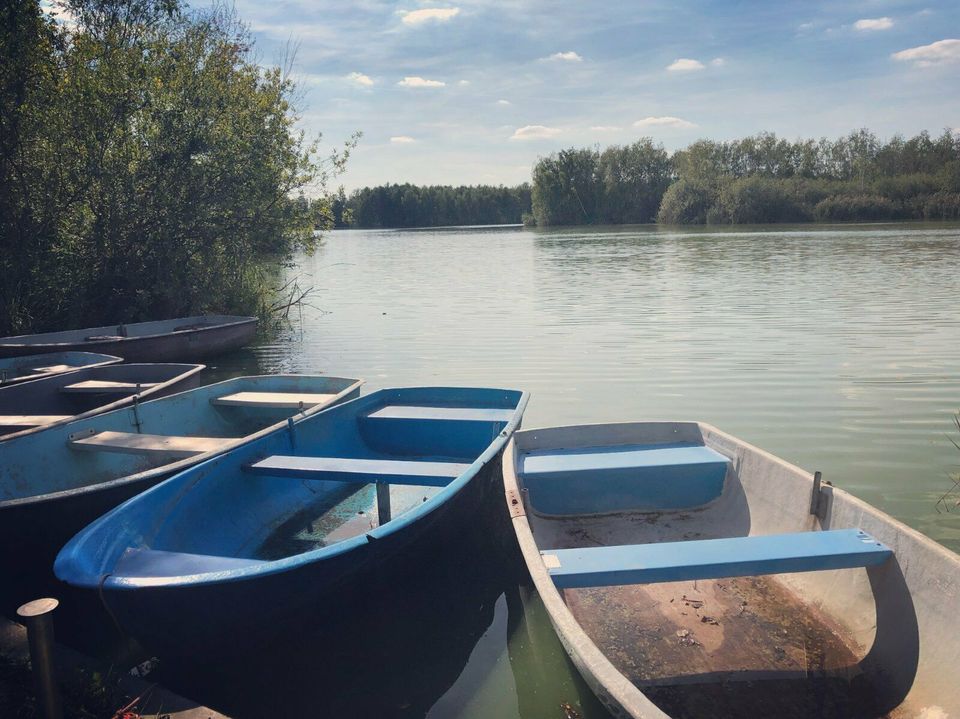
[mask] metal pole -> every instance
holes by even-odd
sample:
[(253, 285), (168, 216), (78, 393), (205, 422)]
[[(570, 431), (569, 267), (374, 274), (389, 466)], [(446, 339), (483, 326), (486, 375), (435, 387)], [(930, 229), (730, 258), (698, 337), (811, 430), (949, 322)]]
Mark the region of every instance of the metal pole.
[(21, 606), (17, 611), (18, 616), (24, 621), (27, 631), (31, 663), (38, 699), (44, 719), (62, 719), (63, 715), (60, 691), (55, 677), (54, 656), (54, 631), (52, 614), (58, 605), (59, 601), (50, 597), (32, 601)]
[(390, 521), (391, 517), (390, 496), (390, 485), (383, 483), (377, 483), (376, 487), (378, 511), (378, 520), (380, 527)]

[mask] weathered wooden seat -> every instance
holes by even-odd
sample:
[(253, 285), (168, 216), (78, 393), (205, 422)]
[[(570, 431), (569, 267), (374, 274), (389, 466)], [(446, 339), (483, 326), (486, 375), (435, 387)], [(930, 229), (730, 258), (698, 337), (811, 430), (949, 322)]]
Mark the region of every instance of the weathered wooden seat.
[(543, 561), (557, 588), (576, 588), (665, 582), (865, 567), (881, 564), (893, 554), (890, 549), (858, 528), (785, 534), (631, 545), (591, 547), (541, 551)]
[(267, 392), (245, 391), (210, 399), (211, 404), (223, 406), (229, 406), (280, 409), (296, 409), (300, 407), (308, 408), (330, 402), (335, 396), (334, 394), (285, 392)]
[(69, 419), (71, 415), (0, 415), (0, 427), (4, 428), (15, 427), (34, 427)]
[(139, 390), (144, 390), (155, 387), (157, 383), (135, 383), (100, 380), (87, 380), (61, 387), (60, 391), (66, 393), (124, 393), (135, 392)]
[(56, 364), (54, 365), (42, 366), (27, 368), (31, 371), (37, 373), (65, 372), (76, 368), (75, 366), (64, 364)]
[(187, 436), (174, 436), (107, 431), (102, 431), (83, 437), (71, 438), (68, 445), (79, 450), (121, 453), (128, 454), (166, 456), (173, 458), (183, 458), (221, 449), (236, 441), (234, 438), (222, 438)]
[(510, 409), (434, 406), (388, 405), (366, 415), (367, 419), (465, 421), (480, 422), (510, 422), (516, 410)]
[(256, 474), (271, 476), (364, 483), (395, 484), (440, 487), (445, 486), (469, 468), (469, 464), (444, 462), (359, 459), (279, 455), (268, 457), (246, 467), (246, 471)]
[(113, 576), (138, 577), (166, 577), (185, 576), (230, 570), (263, 564), (263, 561), (253, 559), (156, 550), (141, 548), (128, 548), (118, 560), (112, 572)]

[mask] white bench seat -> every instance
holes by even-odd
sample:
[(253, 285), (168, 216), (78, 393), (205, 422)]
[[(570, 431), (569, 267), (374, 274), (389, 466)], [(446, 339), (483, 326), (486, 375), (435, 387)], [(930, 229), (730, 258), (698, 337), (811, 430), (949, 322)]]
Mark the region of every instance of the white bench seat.
[(445, 462), (361, 459), (278, 455), (268, 457), (246, 467), (246, 471), (261, 475), (280, 477), (365, 483), (394, 484), (440, 487), (445, 486), (469, 468), (469, 464)]
[(319, 393), (271, 392), (245, 391), (210, 399), (211, 405), (279, 409), (298, 409), (301, 405), (306, 408), (327, 404), (337, 396), (335, 394)]
[(136, 383), (98, 380), (87, 380), (61, 387), (60, 391), (66, 393), (124, 393), (137, 391), (137, 388), (144, 390), (155, 387), (158, 383)]
[(366, 418), (373, 419), (396, 420), (431, 420), (454, 421), (490, 422), (508, 422), (514, 417), (515, 409), (456, 407), (438, 406), (388, 405), (368, 414)]
[(175, 436), (107, 431), (102, 431), (88, 436), (69, 440), (69, 446), (79, 450), (142, 455), (153, 455), (174, 458), (184, 458), (222, 449), (235, 442), (236, 438), (222, 438), (187, 436)]

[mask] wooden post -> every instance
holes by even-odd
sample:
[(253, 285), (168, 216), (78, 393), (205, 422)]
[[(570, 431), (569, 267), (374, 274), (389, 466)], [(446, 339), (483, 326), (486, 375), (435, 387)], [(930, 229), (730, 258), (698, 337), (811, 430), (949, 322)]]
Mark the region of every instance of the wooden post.
[(377, 493), (378, 515), (378, 520), (380, 527), (390, 521), (391, 517), (390, 494), (390, 485), (385, 483), (377, 483), (376, 488)]
[(62, 719), (63, 715), (60, 692), (55, 675), (53, 651), (54, 647), (54, 635), (52, 613), (58, 605), (58, 600), (51, 598), (45, 598), (32, 601), (21, 606), (17, 611), (18, 616), (24, 621), (27, 631), (31, 663), (38, 699), (44, 719)]

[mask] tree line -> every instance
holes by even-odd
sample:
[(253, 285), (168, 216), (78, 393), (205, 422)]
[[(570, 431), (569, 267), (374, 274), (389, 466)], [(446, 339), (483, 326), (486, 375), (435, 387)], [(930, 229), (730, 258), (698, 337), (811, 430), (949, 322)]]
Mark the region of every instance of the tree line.
[(0, 6), (0, 335), (185, 315), (206, 311), (253, 313), (264, 304), (268, 285), (263, 269), (269, 260), (315, 244), (315, 209), (294, 200), (296, 193), (342, 168), (343, 154), (319, 161), (315, 145), (296, 130), (295, 86), (282, 68), (261, 66), (247, 31), (226, 5), (193, 11), (182, 0), (66, 0), (60, 20), (42, 11), (39, 0), (9, 0)]
[(516, 187), (494, 186), (419, 186), (411, 184), (389, 184), (355, 190), (348, 196), (342, 188), (327, 198), (326, 203), (330, 209), (330, 219), (336, 227), (379, 228), (400, 228), (460, 225), (516, 224), (521, 222), (523, 214), (530, 211), (530, 185), (523, 184)]
[(788, 141), (768, 132), (729, 142), (700, 140), (670, 155), (648, 137), (628, 146), (613, 146), (605, 149), (571, 148), (539, 159), (533, 170), (532, 215), (538, 225), (602, 224), (657, 222), (668, 224), (737, 224), (783, 222), (921, 219), (939, 220), (960, 219), (960, 135), (947, 131), (935, 138), (925, 131), (909, 139), (898, 135), (883, 143), (869, 130), (858, 130), (838, 139)]

